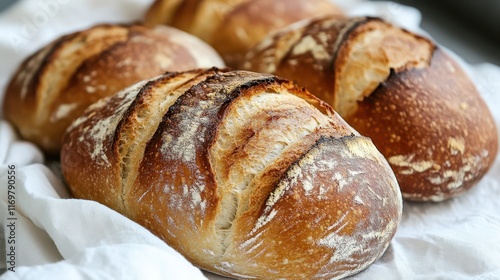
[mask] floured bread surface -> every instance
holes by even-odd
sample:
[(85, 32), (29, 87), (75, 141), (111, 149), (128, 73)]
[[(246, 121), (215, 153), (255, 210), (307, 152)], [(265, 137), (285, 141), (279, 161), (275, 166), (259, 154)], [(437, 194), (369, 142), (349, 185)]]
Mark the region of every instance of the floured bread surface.
[(345, 18), (338, 16), (311, 20), (300, 25), (291, 26), (264, 40), (247, 54), (246, 61), (241, 65), (243, 69), (256, 70), (266, 73), (273, 73), (296, 80), (320, 98), (329, 102), (337, 112), (346, 117), (356, 111), (358, 103), (368, 96), (383, 82), (388, 78), (392, 70), (400, 71), (409, 68), (422, 68), (428, 66), (434, 46), (430, 41), (377, 19), (363, 17)]
[[(387, 163), (368, 138), (360, 137), (330, 108), (303, 89), (275, 76), (250, 72), (209, 69), (167, 74), (135, 86), (93, 105), (70, 128), (66, 134), (62, 154), (63, 173), (74, 195), (81, 198), (94, 199), (115, 209), (146, 227), (201, 268), (223, 275), (239, 278), (280, 279), (325, 279), (340, 278), (360, 272), (381, 256), (395, 233), (401, 217), (401, 195), (393, 173)], [(98, 136), (88, 132), (99, 126)], [(99, 158), (94, 154), (100, 149)]]
[(13, 77), (6, 91), (4, 106), (5, 117), (16, 126), (22, 136), (38, 145), (49, 154), (58, 155), (65, 130), (88, 106), (103, 97), (111, 95), (124, 88), (142, 80), (158, 75), (168, 70), (181, 71), (202, 67), (223, 66), (222, 60), (214, 50), (205, 43), (182, 31), (167, 27), (159, 27), (152, 29), (137, 25), (98, 25), (85, 30), (64, 36), (39, 51), (24, 62)]
[(345, 18), (329, 16), (289, 27), (267, 38), (248, 52), (245, 62), (240, 66), (244, 69), (275, 74), (295, 81), (329, 104), (351, 125), (363, 135), (370, 137), (389, 162), (395, 172), (404, 195), (407, 199), (421, 201), (440, 201), (456, 196), (471, 188), (486, 172), (493, 161), (498, 149), (498, 140), (493, 118), (470, 79), (459, 66), (431, 41), (376, 18), (361, 17)]
[[(424, 69), (413, 69), (402, 72), (398, 75), (393, 74), (362, 103), (359, 110), (347, 119), (353, 126), (371, 138), (388, 160), (397, 176), (405, 198), (420, 201), (441, 201), (465, 192), (477, 183), (488, 170), (495, 158), (498, 148), (497, 132), (492, 116), (477, 91), (474, 85), (456, 63), (440, 50), (436, 50), (430, 66)], [(423, 85), (418, 81), (427, 81)], [(372, 116), (379, 116), (376, 120)], [(453, 75), (448, 71), (454, 71)]]
[(435, 46), (426, 39), (422, 38), (382, 21), (369, 21), (351, 32), (337, 54), (335, 74), (335, 84), (333, 104), (334, 109), (343, 116), (348, 117), (357, 110), (358, 103), (368, 96), (382, 83), (386, 81), (392, 71), (402, 71), (406, 69), (420, 69), (428, 66)]

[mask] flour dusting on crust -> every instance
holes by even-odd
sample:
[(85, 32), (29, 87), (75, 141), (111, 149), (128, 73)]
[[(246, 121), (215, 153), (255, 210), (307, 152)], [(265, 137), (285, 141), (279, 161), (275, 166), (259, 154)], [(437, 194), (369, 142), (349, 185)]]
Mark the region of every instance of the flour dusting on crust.
[(32, 81), (35, 76), (35, 74), (40, 67), (43, 60), (46, 56), (52, 49), (54, 42), (41, 50), (30, 59), (27, 63), (26, 67), (23, 69), (21, 71), (17, 77), (18, 82), (22, 83), (20, 94), (21, 96), (21, 100), (25, 98), (28, 92), (29, 85)]
[[(387, 223), (385, 228), (380, 231), (372, 230), (374, 229), (360, 230), (356, 231), (353, 235), (340, 235), (335, 231), (329, 234), (324, 238), (318, 241), (318, 245), (325, 246), (335, 250), (329, 261), (331, 263), (341, 264), (335, 272), (337, 275), (334, 279), (340, 279), (347, 276), (352, 275), (364, 269), (365, 265), (358, 265), (355, 267), (349, 264), (358, 262), (354, 259), (363, 256), (370, 263), (376, 260), (379, 256), (379, 251), (371, 249), (371, 244), (383, 242), (387, 242), (397, 227), (397, 222), (391, 221)], [(316, 275), (322, 277), (328, 276), (328, 274)]]
[(117, 100), (119, 101), (114, 110), (96, 121), (92, 126), (83, 128), (83, 135), (78, 140), (85, 143), (91, 150), (90, 155), (91, 159), (95, 161), (99, 165), (109, 166), (110, 163), (106, 155), (106, 149), (104, 142), (111, 137), (116, 130), (118, 124), (126, 111), (142, 88), (148, 81), (143, 81), (121, 91), (113, 96), (103, 98), (90, 106), (89, 107), (84, 115), (77, 119), (67, 130), (70, 131), (80, 126), (96, 114), (96, 112), (109, 105), (110, 100)]
[(71, 103), (69, 104), (61, 104), (53, 114), (50, 118), (50, 122), (56, 122), (68, 116), (78, 105), (77, 103)]

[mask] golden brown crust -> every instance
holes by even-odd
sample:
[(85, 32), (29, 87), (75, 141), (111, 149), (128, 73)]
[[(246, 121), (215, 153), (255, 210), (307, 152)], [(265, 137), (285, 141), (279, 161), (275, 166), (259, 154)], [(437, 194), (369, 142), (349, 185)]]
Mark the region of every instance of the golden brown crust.
[[(385, 161), (373, 147), (368, 139), (350, 136), (338, 139), (322, 137), (305, 153), (288, 168), (274, 183), (275, 189), (265, 195), (252, 200), (250, 208), (233, 225), (236, 232), (233, 241), (224, 256), (248, 271), (264, 279), (323, 279), (342, 278), (356, 273), (366, 268), (363, 264), (372, 262), (379, 258), (388, 245), (384, 240), (390, 239), (394, 235), (399, 213), (397, 208), (390, 209), (383, 207), (384, 199), (392, 200), (398, 187)], [(266, 263), (263, 267), (247, 267), (246, 263)], [(305, 251), (314, 261), (303, 261)], [(323, 185), (326, 181), (330, 183), (330, 188)], [(286, 264), (286, 271), (280, 271)]]
[(221, 66), (222, 62), (216, 53), (207, 45), (184, 32), (165, 27), (150, 29), (137, 25), (128, 26), (118, 25), (98, 25), (87, 30), (64, 36), (27, 59), (13, 77), (6, 91), (4, 106), (5, 117), (15, 125), (23, 137), (35, 143), (48, 153), (56, 155), (60, 149), (62, 135), (71, 122), (77, 117), (92, 103), (140, 80), (152, 77), (168, 70), (185, 70), (200, 67)]
[[(141, 82), (111, 97), (106, 97), (88, 107), (84, 114), (76, 120), (69, 128), (64, 140), (65, 144), (61, 151), (61, 162), (64, 166), (63, 175), (74, 197), (83, 197), (100, 202), (120, 212), (124, 210), (121, 194), (122, 190), (122, 181), (120, 166), (120, 149), (113, 144), (114, 136), (111, 126), (117, 126), (120, 122), (128, 107), (133, 102), (145, 83)], [(67, 176), (69, 171), (72, 176)], [(95, 164), (87, 164), (91, 161)]]
[(407, 199), (422, 201), (439, 201), (456, 196), (470, 188), (484, 175), (493, 161), (498, 149), (496, 129), (492, 117), (470, 79), (456, 63), (446, 55), (429, 40), (393, 26), (379, 19), (366, 17), (346, 19), (335, 17), (325, 17), (280, 32), (266, 39), (247, 54), (247, 60), (241, 68), (275, 74), (293, 80), (327, 102), (363, 135), (370, 136), (394, 169), (404, 195)]
[[(328, 0), (311, 0), (307, 1), (295, 0), (203, 0), (185, 0), (180, 3), (164, 8), (172, 1), (164, 0), (156, 0), (146, 15), (145, 21), (148, 26), (154, 26), (158, 24), (165, 24), (174, 26), (193, 34), (211, 44), (223, 57), (228, 66), (236, 67), (242, 59), (248, 49), (259, 42), (267, 35), (292, 23), (308, 18), (332, 14), (344, 14)], [(174, 14), (176, 16), (168, 16)]]
[[(237, 278), (288, 279), (324, 279), (349, 275), (359, 272), (382, 255), (395, 232), (401, 216), (401, 197), (394, 175), (387, 163), (367, 138), (359, 137), (340, 117), (302, 88), (275, 76), (250, 72), (211, 69), (168, 74), (137, 85), (93, 105), (68, 129), (62, 152), (63, 173), (74, 195), (81, 198), (92, 199), (110, 206), (146, 227), (202, 269)], [(115, 177), (104, 184), (99, 181)], [(91, 167), (81, 168), (84, 163)]]
[(169, 1), (155, 1), (151, 6), (147, 12), (145, 17), (147, 18), (146, 24), (150, 26), (154, 26), (161, 23), (165, 23), (172, 22), (174, 17), (179, 14), (178, 10), (180, 5), (186, 1), (180, 0), (173, 0)]
[(265, 39), (248, 53), (245, 60), (239, 67), (265, 73), (274, 73), (279, 76), (287, 77), (295, 81), (300, 80), (300, 85), (304, 86), (322, 100), (328, 101), (329, 88), (333, 82), (334, 70), (331, 66), (336, 56), (337, 51), (342, 44), (342, 38), (356, 27), (366, 22), (368, 18), (360, 18), (344, 19), (344, 17), (326, 17), (303, 22), (299, 25), (287, 28)]

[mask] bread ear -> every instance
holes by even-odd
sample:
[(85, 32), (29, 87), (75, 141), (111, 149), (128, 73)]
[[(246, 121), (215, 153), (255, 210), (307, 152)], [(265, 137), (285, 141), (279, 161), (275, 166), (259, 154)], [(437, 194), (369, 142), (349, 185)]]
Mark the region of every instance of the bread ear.
[(122, 25), (100, 25), (62, 37), (39, 51), (24, 62), (12, 78), (5, 94), (4, 107), (5, 117), (16, 126), (22, 137), (35, 143), (49, 154), (57, 155), (60, 150), (62, 137), (66, 128), (92, 103), (138, 81), (158, 75), (168, 70), (185, 70), (200, 67), (223, 66), (223, 62), (213, 49), (201, 41), (181, 31), (166, 27), (151, 29), (137, 25), (128, 26)]
[(334, 17), (325, 17), (298, 26), (288, 28), (268, 38), (248, 52), (245, 62), (240, 65), (244, 69), (272, 73), (288, 78), (307, 88), (314, 94), (334, 107), (348, 123), (363, 135), (370, 137), (394, 169), (404, 196), (408, 199), (420, 201), (441, 201), (455, 196), (471, 188), (486, 172), (497, 154), (498, 144), (496, 129), (491, 115), (472, 82), (458, 65), (430, 40), (394, 26), (380, 19), (367, 17), (344, 18)]
[(333, 111), (305, 90), (286, 80), (270, 75), (241, 71), (210, 69), (168, 74), (139, 84), (93, 105), (67, 130), (61, 157), (64, 177), (75, 197), (95, 200), (107, 205), (146, 227), (202, 269), (237, 278), (250, 277), (265, 279), (288, 278), (328, 278), (351, 275), (365, 268), (381, 256), (394, 234), (401, 218), (401, 195), (393, 173), (387, 163), (368, 138), (359, 136)]

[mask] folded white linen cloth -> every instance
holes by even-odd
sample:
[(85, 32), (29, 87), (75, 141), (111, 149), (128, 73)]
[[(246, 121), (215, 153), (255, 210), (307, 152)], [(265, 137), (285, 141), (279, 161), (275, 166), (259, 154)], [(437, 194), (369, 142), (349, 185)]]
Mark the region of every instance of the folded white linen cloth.
[[(57, 162), (46, 162), (38, 149), (30, 143), (19, 141), (9, 123), (0, 119), (0, 217), (7, 242), (11, 234), (8, 218), (15, 217), (16, 272), (3, 274), (1, 279), (207, 279), (222, 279), (223, 277), (202, 273), (159, 239), (140, 226), (103, 205), (90, 201), (71, 199), (61, 179)], [(425, 203), (405, 203), (402, 223), (388, 250), (380, 260), (351, 279), (500, 279), (500, 158), (498, 157), (489, 174), (478, 185), (465, 195), (439, 204)], [(24, 0), (0, 15), (0, 100), (2, 100), (6, 83), (20, 62), (31, 53), (60, 35), (103, 22), (128, 22), (140, 19), (152, 0), (78, 1), (56, 0)], [(336, 0), (349, 14), (381, 16), (405, 28), (419, 32), (420, 14), (415, 9), (388, 2), (366, 2), (359, 0)], [(500, 68), (487, 64), (471, 67), (459, 60), (474, 79), (481, 93), (494, 114), (496, 124), (500, 128)], [(9, 216), (8, 178), (10, 170), (15, 170), (15, 216)], [(11, 243), (6, 245), (7, 253), (1, 256), (8, 262)], [(6, 263), (2, 260), (0, 267), (6, 268)]]
[[(14, 273), (7, 273), (3, 276), (7, 279), (185, 279), (206, 279), (201, 272), (158, 238), (139, 225), (109, 208), (92, 201), (72, 199), (59, 178), (46, 166), (40, 163), (42, 158), (40, 153), (33, 145), (16, 140), (13, 130), (5, 121), (0, 121), (1, 149), (0, 181), (2, 185), (11, 180), (15, 181), (12, 197), (8, 198), (7, 188), (3, 188), (0, 194), (1, 200), (0, 215), (5, 231), (5, 236), (15, 240), (15, 244), (6, 244), (8, 254), (13, 250), (16, 256)], [(7, 203), (13, 199), (15, 203), (15, 215), (11, 216)], [(10, 227), (13, 221), (15, 226), (13, 234)], [(13, 266), (7, 262), (7, 267)], [(16, 249), (9, 249), (13, 245)], [(7, 254), (7, 261), (11, 260)]]

